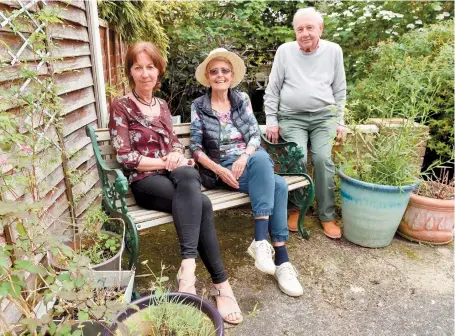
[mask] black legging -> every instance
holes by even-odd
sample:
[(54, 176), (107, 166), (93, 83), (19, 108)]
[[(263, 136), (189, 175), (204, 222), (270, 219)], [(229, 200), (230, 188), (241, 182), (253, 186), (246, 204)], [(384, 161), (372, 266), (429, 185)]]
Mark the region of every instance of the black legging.
[(167, 174), (160, 174), (146, 177), (133, 183), (131, 189), (138, 205), (148, 209), (172, 213), (181, 248), (182, 259), (196, 258), (198, 252), (212, 279), (215, 284), (225, 282), (227, 278), (221, 258), (220, 250), (214, 226), (213, 211), (211, 202), (207, 196), (201, 193), (201, 184), (198, 172), (193, 167), (180, 167)]

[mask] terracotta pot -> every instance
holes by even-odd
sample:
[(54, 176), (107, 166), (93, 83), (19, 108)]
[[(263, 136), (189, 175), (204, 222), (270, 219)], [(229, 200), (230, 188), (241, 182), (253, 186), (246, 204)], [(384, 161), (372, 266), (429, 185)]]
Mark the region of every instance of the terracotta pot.
[(453, 240), (454, 222), (454, 200), (442, 200), (430, 198), (412, 194), (408, 206), (398, 229), (398, 234), (412, 241), (433, 244), (447, 244)]

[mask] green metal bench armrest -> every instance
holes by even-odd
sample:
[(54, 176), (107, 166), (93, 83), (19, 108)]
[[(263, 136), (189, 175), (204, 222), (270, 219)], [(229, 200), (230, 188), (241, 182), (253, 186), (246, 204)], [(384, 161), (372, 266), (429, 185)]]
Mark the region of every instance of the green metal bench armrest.
[[(86, 128), (86, 134), (90, 137), (93, 149), (97, 164), (99, 176), (105, 204), (107, 208), (108, 212), (116, 211), (127, 215), (128, 210), (126, 203), (126, 195), (128, 191), (128, 180), (120, 169), (113, 169), (108, 167), (102, 157), (98, 144), (93, 126), (89, 125)], [(116, 177), (113, 181), (108, 178), (109, 175)], [(118, 203), (120, 200), (120, 206)]]
[(289, 200), (299, 208), (298, 231), (303, 238), (308, 239), (310, 234), (309, 230), (304, 229), (304, 218), (306, 213), (314, 199), (314, 184), (312, 178), (308, 175), (306, 167), (304, 163), (305, 156), (302, 149), (294, 142), (287, 142), (280, 139), (281, 141), (277, 143), (272, 143), (266, 138), (264, 134), (261, 135), (262, 140), (265, 145), (267, 151), (275, 163), (277, 174), (284, 176), (302, 176), (306, 178), (309, 183), (307, 187), (294, 190), (289, 193)]
[(266, 138), (264, 134), (261, 134), (261, 137), (266, 146), (266, 149), (269, 154), (274, 162), (278, 166), (277, 173), (281, 175), (292, 173), (307, 174), (306, 166), (303, 163), (305, 156), (302, 149), (294, 142), (281, 141), (277, 143), (272, 143)]

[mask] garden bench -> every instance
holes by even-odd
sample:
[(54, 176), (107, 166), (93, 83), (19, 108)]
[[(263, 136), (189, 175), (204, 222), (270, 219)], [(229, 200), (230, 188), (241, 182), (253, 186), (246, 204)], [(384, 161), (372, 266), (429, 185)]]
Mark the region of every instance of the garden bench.
[[(103, 197), (103, 209), (113, 218), (122, 218), (125, 223), (125, 242), (130, 255), (130, 267), (136, 265), (138, 256), (138, 231), (159, 225), (173, 222), (172, 214), (144, 209), (137, 205), (128, 185), (127, 179), (123, 174), (121, 164), (117, 162), (115, 151), (111, 143), (110, 135), (107, 128), (94, 129), (90, 124), (86, 128), (86, 133), (90, 137), (97, 165)], [(303, 238), (308, 238), (309, 232), (303, 228), (303, 219), (314, 198), (314, 188), (312, 179), (306, 172), (305, 168), (300, 164), (303, 154), (294, 143), (286, 143), (272, 144), (262, 135), (263, 144), (275, 163), (275, 171), (286, 179), (290, 193), (288, 198), (300, 209), (298, 229)], [(212, 203), (214, 211), (230, 208), (245, 204), (250, 203), (249, 195), (240, 192), (221, 189), (206, 190), (202, 188), (203, 193), (208, 196)], [(174, 125), (174, 130), (180, 141), (185, 147), (185, 157), (190, 158), (189, 146), (190, 128), (189, 124)]]

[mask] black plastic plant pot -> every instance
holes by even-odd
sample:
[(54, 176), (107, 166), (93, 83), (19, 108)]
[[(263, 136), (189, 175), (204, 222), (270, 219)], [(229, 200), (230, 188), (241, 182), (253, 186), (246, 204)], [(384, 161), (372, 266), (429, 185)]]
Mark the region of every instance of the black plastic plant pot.
[[(190, 305), (202, 311), (213, 323), (216, 330), (216, 336), (224, 336), (224, 324), (221, 316), (215, 306), (208, 301), (199, 296), (187, 293), (171, 292), (164, 294), (166, 300), (181, 304)], [(104, 329), (102, 336), (110, 336), (115, 335), (118, 328), (117, 322), (123, 322), (134, 314), (139, 312), (134, 308), (128, 307), (126, 310), (118, 314), (114, 323), (110, 326), (109, 330)], [(158, 304), (155, 296), (151, 295), (146, 297), (145, 297), (130, 303), (142, 310), (148, 308), (149, 306)]]

